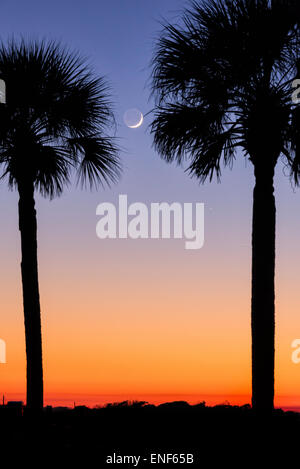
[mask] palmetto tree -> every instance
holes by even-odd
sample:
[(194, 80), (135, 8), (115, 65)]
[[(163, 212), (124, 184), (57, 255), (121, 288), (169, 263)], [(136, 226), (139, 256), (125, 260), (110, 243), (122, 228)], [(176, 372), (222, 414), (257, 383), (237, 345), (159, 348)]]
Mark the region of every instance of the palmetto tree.
[(21, 236), (22, 261), (21, 265), (25, 327), (27, 366), (27, 407), (33, 410), (40, 410), (43, 405), (43, 377), (40, 309), (38, 275), (37, 250), (37, 224), (34, 198), (36, 191), (49, 198), (60, 195), (75, 170), (80, 181), (95, 185), (116, 180), (120, 171), (117, 149), (112, 138), (106, 134), (106, 128), (113, 122), (113, 118), (107, 86), (102, 78), (94, 78), (91, 69), (79, 56), (64, 49), (58, 44), (51, 42), (28, 42), (22, 40), (0, 45), (0, 64), (1, 76), (6, 84), (6, 104), (0, 106), (0, 163), (3, 169), (2, 178), (7, 178), (10, 186), (17, 189), (19, 194), (19, 228)]
[(274, 334), (275, 328), (274, 305), (275, 233), (275, 205), (273, 181), (275, 167), (280, 157), (284, 158), (296, 183), (298, 183), (300, 164), (300, 129), (299, 108), (292, 101), (292, 81), (296, 78), (300, 39), (300, 15), (299, 8), (292, 9), (287, 2), (260, 0), (204, 0), (200, 2), (192, 2), (191, 7), (185, 11), (179, 25), (166, 24), (158, 41), (153, 59), (152, 88), (157, 100), (154, 117), (151, 127), (155, 147), (165, 161), (181, 163), (185, 158), (189, 159), (188, 171), (202, 182), (215, 176), (220, 179), (222, 164), (229, 165), (233, 162), (238, 147), (253, 165), (256, 182), (254, 190), (252, 244), (252, 404), (256, 411), (269, 411), (273, 409), (274, 391)]

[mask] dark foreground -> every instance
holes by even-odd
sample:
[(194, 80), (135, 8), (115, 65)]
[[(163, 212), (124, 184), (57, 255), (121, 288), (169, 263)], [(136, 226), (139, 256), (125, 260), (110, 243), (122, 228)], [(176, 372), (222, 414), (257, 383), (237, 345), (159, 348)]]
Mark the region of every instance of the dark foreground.
[(203, 404), (192, 406), (182, 402), (154, 406), (137, 403), (130, 405), (126, 403), (95, 409), (80, 407), (73, 409), (45, 409), (43, 417), (35, 419), (27, 415), (20, 416), (4, 408), (0, 409), (1, 434), (0, 447), (2, 457), (8, 454), (13, 468), (15, 459), (32, 462), (37, 456), (40, 461), (39, 467), (45, 467), (50, 460), (55, 463), (55, 467), (67, 467), (75, 461), (86, 467), (96, 468), (101, 467), (200, 467), (204, 468), (217, 467), (242, 467), (250, 465), (266, 467), (275, 461), (285, 468), (292, 462), (298, 464), (300, 444), (300, 414), (278, 410), (271, 416), (263, 418), (255, 416), (249, 406), (240, 407), (226, 406), (207, 407)]

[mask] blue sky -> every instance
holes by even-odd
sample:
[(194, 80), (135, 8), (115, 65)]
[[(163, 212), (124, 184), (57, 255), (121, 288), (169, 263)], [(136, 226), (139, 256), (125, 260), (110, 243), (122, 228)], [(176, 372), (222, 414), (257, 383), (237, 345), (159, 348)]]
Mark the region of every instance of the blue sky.
[[(58, 222), (64, 222), (67, 213), (78, 213), (85, 235), (89, 239), (94, 230), (96, 205), (103, 200), (117, 200), (119, 193), (127, 193), (130, 201), (199, 201), (206, 203), (206, 247), (215, 240), (221, 240), (241, 239), (241, 244), (250, 256), (250, 239), (252, 192), (254, 182), (251, 165), (239, 153), (232, 172), (227, 168), (223, 171), (222, 185), (215, 182), (201, 186), (180, 168), (164, 163), (153, 150), (148, 128), (150, 117), (146, 118), (141, 128), (132, 130), (124, 126), (123, 115), (128, 108), (138, 107), (145, 115), (154, 104), (149, 98), (149, 65), (152, 55), (154, 42), (161, 28), (160, 22), (164, 19), (176, 22), (187, 2), (180, 0), (101, 0), (72, 1), (68, 0), (45, 2), (29, 0), (25, 2), (19, 1), (1, 1), (0, 36), (5, 42), (11, 35), (39, 39), (43, 38), (57, 40), (88, 58), (96, 73), (106, 77), (111, 86), (117, 123), (116, 134), (123, 150), (121, 154), (124, 170), (120, 183), (116, 186), (98, 193), (82, 192), (74, 187), (68, 188), (61, 198), (50, 203), (38, 198), (39, 210), (39, 229), (42, 240), (47, 238)], [(288, 178), (283, 176), (283, 166), (279, 163), (277, 170), (276, 186), (278, 212), (285, 222), (281, 224), (279, 217), (280, 244), (286, 245), (284, 238), (289, 236), (289, 225), (299, 227), (299, 221), (292, 216), (298, 209), (299, 191), (293, 191)], [(2, 215), (5, 220), (2, 236), (18, 245), (17, 218), (17, 197), (2, 183), (0, 187)], [(78, 218), (69, 217), (65, 230), (66, 240), (77, 228)]]
[[(218, 239), (221, 225), (224, 232), (219, 236), (223, 239), (227, 227), (241, 238), (241, 245), (250, 248), (251, 211), (253, 180), (252, 168), (239, 153), (232, 172), (227, 168), (223, 171), (222, 184), (213, 183), (200, 186), (195, 179), (191, 180), (181, 168), (164, 163), (154, 151), (148, 129), (150, 121), (148, 116), (140, 129), (127, 129), (123, 122), (123, 114), (128, 108), (137, 107), (145, 114), (152, 108), (153, 102), (149, 100), (149, 88), (147, 84), (150, 73), (149, 65), (155, 40), (161, 28), (160, 23), (164, 18), (170, 21), (177, 21), (181, 11), (188, 2), (181, 0), (104, 0), (100, 1), (92, 0), (81, 1), (67, 0), (45, 2), (29, 0), (25, 2), (19, 1), (1, 1), (0, 36), (5, 42), (11, 35), (38, 39), (44, 38), (57, 40), (86, 57), (94, 67), (95, 73), (106, 77), (111, 86), (117, 121), (117, 133), (122, 149), (121, 156), (124, 168), (122, 179), (116, 187), (97, 193), (82, 192), (72, 187), (65, 192), (61, 199), (50, 202), (37, 199), (41, 205), (39, 225), (40, 235), (46, 237), (56, 223), (65, 219), (66, 213), (71, 212), (79, 213), (88, 238), (95, 226), (95, 207), (101, 200), (117, 200), (118, 193), (127, 193), (130, 201), (200, 201), (206, 203), (206, 241)], [(289, 235), (288, 225), (299, 227), (299, 221), (289, 214), (296, 213), (299, 203), (299, 191), (293, 191), (288, 178), (283, 176), (283, 166), (279, 164), (277, 170), (276, 186), (278, 211), (285, 223), (279, 223), (281, 245), (285, 246), (284, 237)], [(2, 183), (0, 187), (2, 215), (5, 220), (2, 236), (18, 245), (17, 220), (17, 196), (7, 191), (7, 187)], [(65, 237), (76, 230), (77, 219), (69, 219)], [(230, 240), (233, 236), (229, 230), (224, 239)]]

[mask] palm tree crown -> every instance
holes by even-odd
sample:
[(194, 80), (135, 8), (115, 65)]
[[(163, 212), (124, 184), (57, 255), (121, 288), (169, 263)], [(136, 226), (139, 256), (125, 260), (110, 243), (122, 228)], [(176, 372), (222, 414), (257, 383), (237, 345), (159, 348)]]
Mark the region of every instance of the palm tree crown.
[(152, 89), (158, 103), (151, 129), (154, 136), (154, 145), (164, 159), (181, 163), (185, 156), (190, 156), (189, 171), (204, 181), (207, 177), (220, 176), (222, 159), (225, 165), (232, 163), (236, 148), (240, 146), (253, 163), (259, 163), (258, 159), (272, 159), (274, 166), (280, 154), (284, 156), (297, 183), (300, 166), (300, 144), (299, 107), (292, 102), (292, 82), (299, 72), (300, 36), (300, 12), (290, 11), (282, 1), (272, 6), (265, 0), (207, 0), (201, 3), (192, 2), (192, 8), (184, 13), (182, 26), (166, 25), (158, 42), (153, 62)]
[(62, 192), (64, 184), (68, 183), (73, 169), (77, 170), (77, 175), (80, 180), (94, 185), (115, 180), (120, 173), (120, 165), (117, 154), (117, 149), (112, 138), (105, 135), (105, 129), (113, 120), (107, 86), (103, 79), (94, 79), (91, 74), (91, 70), (79, 56), (69, 52), (56, 43), (50, 42), (25, 42), (11, 41), (8, 46), (0, 45), (0, 66), (1, 76), (6, 84), (6, 105), (0, 105), (0, 163), (4, 166), (3, 176), (8, 176), (10, 186), (18, 185), (24, 179), (33, 181), (35, 189), (43, 195), (52, 197)]

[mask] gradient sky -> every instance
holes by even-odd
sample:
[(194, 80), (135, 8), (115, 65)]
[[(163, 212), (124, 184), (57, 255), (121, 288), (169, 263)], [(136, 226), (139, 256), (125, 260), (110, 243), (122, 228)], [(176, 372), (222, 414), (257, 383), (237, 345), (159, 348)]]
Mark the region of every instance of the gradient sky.
[[(149, 62), (162, 17), (174, 21), (185, 2), (178, 0), (88, 0), (84, 1), (56, 0), (49, 1), (1, 1), (0, 30), (3, 41), (12, 36), (57, 39), (89, 58), (97, 74), (106, 76), (112, 88), (124, 167), (122, 181), (111, 189), (90, 193), (72, 187), (64, 192), (62, 197), (51, 202), (37, 197), (39, 237), (39, 263), (44, 349), (45, 387), (46, 402), (68, 404), (73, 401), (91, 404), (123, 399), (144, 399), (156, 402), (172, 399), (185, 399), (194, 402), (204, 399), (210, 404), (227, 400), (233, 403), (250, 402), (251, 379), (250, 368), (250, 334), (251, 202), (254, 179), (251, 165), (238, 153), (233, 170), (224, 169), (221, 184), (213, 183), (200, 186), (195, 179), (190, 179), (181, 168), (165, 164), (153, 150), (148, 130), (149, 116), (140, 129), (128, 129), (121, 118), (128, 108), (136, 107), (146, 114), (154, 104), (149, 99)], [(300, 365), (293, 364), (291, 342), (300, 336), (299, 254), (300, 224), (300, 191), (292, 188), (283, 166), (280, 162), (276, 174), (276, 193), (278, 214), (277, 237), (276, 312), (276, 405), (300, 406)], [(100, 240), (96, 237), (96, 206), (103, 201), (117, 202), (119, 194), (127, 194), (129, 202), (205, 202), (205, 245), (200, 251), (186, 251), (182, 240)], [(25, 350), (20, 271), (20, 245), (17, 217), (17, 195), (2, 182), (0, 189), (0, 282), (1, 286), (0, 321), (0, 337), (7, 342), (7, 365), (0, 365), (0, 392), (11, 398), (25, 399)]]

